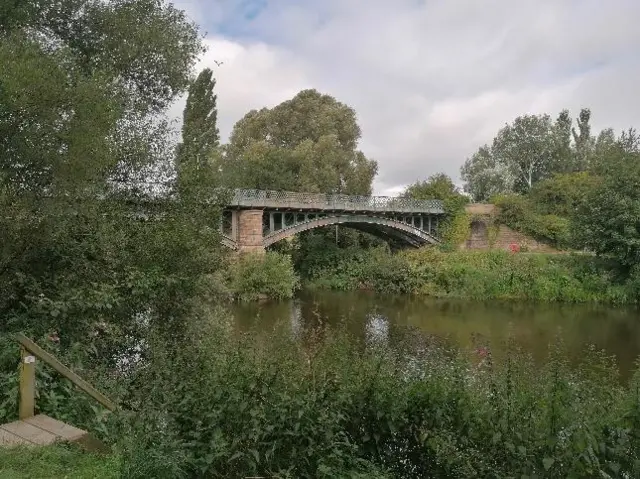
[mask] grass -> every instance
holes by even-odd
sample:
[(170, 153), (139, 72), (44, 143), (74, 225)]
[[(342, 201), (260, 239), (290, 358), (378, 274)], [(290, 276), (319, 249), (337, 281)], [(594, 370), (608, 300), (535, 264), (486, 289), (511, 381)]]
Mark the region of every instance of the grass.
[(74, 446), (58, 445), (34, 448), (19, 447), (15, 448), (0, 448), (0, 479), (89, 479), (114, 479), (120, 477), (117, 456), (113, 455), (103, 456), (87, 453)]

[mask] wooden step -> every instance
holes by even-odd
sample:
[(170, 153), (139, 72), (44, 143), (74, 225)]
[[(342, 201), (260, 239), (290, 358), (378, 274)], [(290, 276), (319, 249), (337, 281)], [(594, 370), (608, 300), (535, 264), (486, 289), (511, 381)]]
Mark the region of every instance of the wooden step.
[(88, 432), (41, 414), (22, 420), (2, 425), (0, 425), (0, 447), (25, 446), (42, 446), (62, 442), (70, 442), (78, 444), (87, 450), (99, 452), (107, 452), (108, 448), (100, 441), (91, 436)]

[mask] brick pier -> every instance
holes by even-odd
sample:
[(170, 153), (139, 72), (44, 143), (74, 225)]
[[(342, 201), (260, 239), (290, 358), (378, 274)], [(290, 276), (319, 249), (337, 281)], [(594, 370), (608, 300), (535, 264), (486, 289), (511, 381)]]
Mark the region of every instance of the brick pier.
[(263, 210), (240, 210), (234, 213), (237, 214), (237, 237), (238, 251), (242, 253), (251, 252), (264, 253), (265, 249), (263, 245), (263, 225), (262, 221), (263, 215)]

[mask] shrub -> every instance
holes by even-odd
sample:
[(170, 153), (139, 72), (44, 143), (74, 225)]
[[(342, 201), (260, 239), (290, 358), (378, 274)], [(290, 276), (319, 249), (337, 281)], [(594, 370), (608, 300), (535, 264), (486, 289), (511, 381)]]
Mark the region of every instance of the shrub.
[(497, 220), (502, 223), (516, 230), (533, 237), (540, 241), (551, 244), (559, 248), (563, 248), (569, 246), (571, 237), (570, 222), (567, 218), (551, 214), (540, 214), (536, 212), (534, 204), (526, 197), (514, 194), (496, 197), (493, 202), (498, 206), (500, 211)]
[(454, 248), (468, 240), (471, 232), (471, 217), (463, 210), (461, 210), (447, 220), (441, 230), (442, 241), (447, 245), (454, 247)]
[(263, 298), (267, 298), (279, 300), (292, 297), (299, 284), (298, 278), (294, 271), (290, 256), (270, 251), (263, 254), (242, 254), (229, 266), (228, 279), (229, 288), (234, 297), (242, 301), (252, 301)]
[(309, 284), (314, 287), (342, 290), (362, 288), (384, 293), (416, 293), (434, 296), (460, 297), (483, 300), (494, 299), (522, 299), (539, 301), (598, 302), (620, 304), (638, 302), (638, 278), (626, 280), (609, 264), (589, 255), (552, 255), (538, 254), (520, 255), (498, 250), (482, 251), (446, 251), (428, 247), (394, 254), (384, 250), (378, 250), (352, 257), (342, 258), (329, 268), (318, 271), (314, 277), (308, 279)]
[[(134, 423), (157, 424), (158, 430), (149, 431), (150, 441), (141, 433), (133, 454), (124, 457), (124, 462), (159, 459), (150, 453), (167, 447), (159, 443), (168, 438), (174, 456), (183, 458), (186, 477), (438, 477), (637, 477), (640, 445), (636, 435), (640, 425), (640, 398), (637, 394), (638, 373), (628, 389), (619, 385), (611, 359), (592, 349), (586, 350), (583, 365), (572, 371), (559, 348), (552, 349), (545, 367), (535, 367), (529, 358), (512, 348), (503, 362), (492, 361), (490, 351), (454, 352), (414, 332), (404, 333), (393, 350), (380, 343), (370, 344), (354, 342), (344, 331), (324, 331), (324, 342), (312, 337), (308, 347), (292, 341), (284, 330), (277, 330), (272, 337), (235, 336), (220, 325), (198, 330), (188, 347), (168, 348), (166, 343), (154, 345), (155, 354), (147, 367), (137, 373), (138, 394), (144, 406), (132, 419)], [(162, 417), (150, 416), (150, 411), (162, 411)]]

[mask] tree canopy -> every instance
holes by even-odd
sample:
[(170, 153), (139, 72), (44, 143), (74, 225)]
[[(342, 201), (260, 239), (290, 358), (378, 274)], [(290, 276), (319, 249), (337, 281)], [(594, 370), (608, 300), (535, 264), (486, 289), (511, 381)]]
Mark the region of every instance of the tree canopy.
[(190, 83), (193, 65), (202, 48), (196, 27), (177, 9), (161, 0), (57, 0), (46, 2), (3, 2), (0, 11), (0, 206), (3, 213), (0, 219), (0, 314), (9, 328), (19, 324), (22, 329), (64, 328), (67, 333), (106, 318), (131, 326), (139, 313), (168, 322), (180, 315), (201, 276), (215, 264), (210, 235), (202, 226), (211, 220), (206, 214), (194, 215), (194, 205), (171, 205), (148, 221), (140, 221), (148, 202), (173, 188), (168, 181), (175, 157), (164, 113), (167, 107)]
[(606, 162), (602, 162), (599, 171), (599, 180), (586, 193), (584, 199), (579, 205), (574, 215), (577, 239), (579, 244), (601, 255), (615, 259), (625, 267), (630, 269), (640, 264), (640, 140), (634, 130), (622, 134), (614, 147), (610, 149)]
[(330, 96), (322, 94), (315, 90), (303, 90), (292, 99), (282, 103), (271, 109), (264, 108), (247, 113), (234, 127), (226, 150), (225, 179), (228, 183), (238, 187), (315, 192), (361, 194), (370, 194), (373, 179), (377, 171), (377, 162), (368, 158), (356, 148), (361, 135), (354, 110)]
[(572, 127), (572, 121), (568, 110), (562, 110), (554, 122), (549, 115), (525, 115), (518, 117), (510, 124), (505, 125), (497, 134), (491, 145), (484, 145), (465, 162), (461, 169), (461, 175), (465, 183), (465, 191), (469, 193), (475, 201), (485, 201), (497, 194), (508, 193), (527, 193), (539, 181), (549, 178), (556, 173), (568, 173), (585, 169), (590, 161), (595, 142), (590, 138), (590, 110), (584, 108), (580, 113), (578, 121), (578, 130)]
[(443, 173), (440, 173), (429, 176), (426, 180), (416, 182), (408, 186), (401, 196), (422, 200), (437, 199), (443, 201), (447, 210), (451, 212), (457, 211), (470, 200), (466, 195), (462, 194), (449, 176)]

